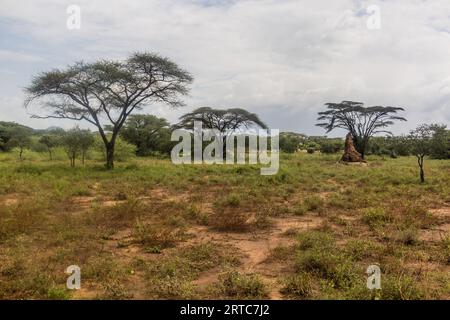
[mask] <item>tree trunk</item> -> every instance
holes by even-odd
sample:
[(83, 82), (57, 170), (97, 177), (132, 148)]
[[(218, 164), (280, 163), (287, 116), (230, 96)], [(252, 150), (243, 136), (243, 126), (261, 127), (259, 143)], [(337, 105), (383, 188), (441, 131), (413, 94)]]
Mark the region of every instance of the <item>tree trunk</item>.
[(21, 161), (22, 159), (23, 149), (24, 148), (20, 147), (20, 152), (19, 157)]
[(418, 155), (418, 162), (420, 170), (420, 179), (421, 183), (424, 183), (425, 181), (423, 166), (424, 162), (424, 156), (420, 155), (419, 157)]
[(114, 148), (115, 146), (113, 142), (111, 140), (106, 146), (106, 167), (109, 171), (110, 170), (114, 169)]

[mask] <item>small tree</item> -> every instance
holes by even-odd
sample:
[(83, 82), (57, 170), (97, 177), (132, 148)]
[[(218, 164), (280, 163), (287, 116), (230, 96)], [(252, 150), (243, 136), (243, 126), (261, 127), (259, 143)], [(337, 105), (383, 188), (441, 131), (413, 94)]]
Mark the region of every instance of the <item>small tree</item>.
[(81, 154), (82, 162), (84, 165), (85, 155), (89, 148), (93, 145), (95, 140), (92, 134), (89, 130), (83, 130), (77, 127), (75, 127), (64, 134), (62, 138), (62, 144), (70, 160), (71, 167), (75, 167), (75, 161)]
[[(107, 169), (113, 169), (115, 145), (119, 133), (127, 119), (131, 114), (149, 104), (161, 102), (174, 107), (183, 105), (178, 96), (188, 94), (188, 86), (193, 80), (190, 74), (168, 59), (155, 54), (147, 53), (135, 53), (124, 61), (109, 61), (103, 60), (92, 63), (79, 62), (63, 70), (58, 69), (40, 74), (33, 79), (31, 84), (26, 90), (27, 98), (24, 105), (30, 107), (39, 101), (38, 105), (48, 110), (48, 114), (43, 115), (41, 111), (34, 113), (34, 118), (57, 118), (87, 121), (96, 126), (104, 144), (106, 152), (106, 165)], [(108, 124), (111, 129), (111, 135), (107, 134), (104, 129)]]
[(53, 149), (59, 145), (60, 143), (60, 138), (54, 135), (45, 134), (39, 139), (39, 143), (44, 144), (47, 149), (47, 151), (49, 154), (50, 161), (54, 160), (53, 159)]
[(433, 135), (435, 131), (435, 127), (433, 125), (423, 124), (410, 132), (408, 136), (408, 140), (411, 152), (413, 154), (417, 157), (418, 166), (419, 166), (420, 179), (421, 183), (425, 183), (424, 164), (424, 158), (432, 152), (433, 142)]
[(78, 128), (74, 128), (65, 132), (65, 133), (62, 137), (62, 145), (65, 151), (69, 158), (71, 167), (75, 167), (75, 161), (80, 151), (79, 141), (78, 136)]
[(319, 113), (318, 121), (323, 121), (316, 125), (326, 129), (327, 133), (337, 128), (341, 128), (350, 132), (353, 137), (355, 147), (364, 160), (366, 148), (369, 142), (370, 137), (378, 133), (387, 133), (391, 134), (391, 132), (383, 129), (393, 124), (395, 120), (406, 121), (403, 117), (396, 116), (397, 111), (404, 111), (404, 108), (392, 107), (385, 107), (381, 106), (365, 107), (363, 103), (350, 101), (344, 101), (340, 103), (326, 103), (328, 110)]
[(79, 142), (78, 142), (81, 154), (82, 165), (83, 164), (84, 165), (87, 152), (93, 145), (95, 141), (94, 137), (90, 130), (79, 130), (78, 135)]
[(12, 148), (16, 147), (19, 148), (19, 157), (21, 161), (23, 158), (23, 150), (31, 145), (31, 134), (30, 130), (26, 128), (21, 126), (17, 126), (10, 129), (9, 134), (10, 134), (10, 138), (8, 142), (7, 141), (8, 148)]

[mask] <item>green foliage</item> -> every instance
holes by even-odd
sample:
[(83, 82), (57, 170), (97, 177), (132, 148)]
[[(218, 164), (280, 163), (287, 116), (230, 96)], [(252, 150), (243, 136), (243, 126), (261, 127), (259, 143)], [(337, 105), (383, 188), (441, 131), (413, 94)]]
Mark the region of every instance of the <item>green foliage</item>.
[(29, 141), (27, 141), (28, 137), (33, 133), (33, 129), (13, 122), (4, 122), (0, 121), (0, 151), (8, 151), (20, 144), (26, 144), (22, 147), (27, 147)]
[(87, 151), (93, 146), (95, 140), (90, 130), (83, 130), (78, 127), (68, 130), (61, 138), (61, 142), (70, 160), (72, 168), (73, 166), (74, 168), (76, 159), (81, 156), (82, 162), (84, 164), (85, 159)]
[(194, 110), (180, 117), (181, 121), (174, 128), (183, 128), (189, 130), (193, 130), (194, 126), (194, 122), (201, 122), (203, 127), (203, 128), (216, 129), (222, 134), (224, 134), (228, 131), (234, 131), (243, 128), (247, 128), (251, 126), (255, 126), (263, 128), (267, 128), (267, 126), (255, 113), (251, 113), (243, 109), (238, 108), (222, 109), (215, 109), (208, 107), (202, 107)]
[(354, 269), (350, 260), (335, 247), (334, 239), (327, 233), (315, 231), (299, 234), (298, 239), (298, 250), (296, 262), (296, 268), (299, 273), (310, 273), (314, 275), (325, 279), (331, 282), (333, 287), (342, 288), (348, 288), (352, 286), (356, 277)]
[(313, 196), (309, 196), (304, 199), (304, 203), (306, 210), (311, 211), (316, 211), (320, 210), (324, 206), (324, 202), (322, 198), (318, 196), (314, 195)]
[(432, 139), (431, 144), (430, 157), (436, 159), (450, 159), (450, 130), (447, 130), (445, 125), (433, 125), (433, 130), (434, 130)]
[(27, 128), (23, 126), (13, 126), (8, 129), (9, 139), (5, 144), (5, 147), (8, 151), (8, 149), (17, 148), (19, 149), (19, 158), (22, 159), (23, 151), (26, 148), (30, 147), (31, 143), (31, 133), (32, 133), (31, 129)]
[(170, 140), (171, 134), (167, 120), (151, 115), (146, 115), (139, 114), (135, 115), (130, 115), (125, 124), (121, 132), (121, 138), (125, 141), (136, 146), (137, 150), (136, 151), (137, 155), (142, 156), (147, 156), (158, 152), (164, 154), (170, 154), (171, 148), (173, 144)]
[(374, 208), (368, 208), (363, 210), (363, 221), (367, 224), (372, 228), (383, 226), (387, 223), (391, 221), (391, 218), (386, 212), (383, 208), (376, 207)]
[(255, 274), (242, 274), (237, 271), (233, 270), (219, 277), (220, 285), (220, 290), (222, 294), (231, 298), (240, 299), (260, 299), (266, 297), (267, 293), (265, 286), (261, 279), (259, 275)]
[(312, 292), (312, 278), (306, 273), (300, 273), (302, 274), (297, 274), (289, 277), (284, 281), (284, 285), (280, 292), (289, 297), (304, 299), (309, 297)]
[(300, 134), (289, 132), (282, 132), (284, 133), (280, 133), (279, 142), (279, 147), (281, 151), (288, 153), (293, 153), (297, 151), (300, 147), (300, 144), (304, 141), (305, 137), (305, 136)]
[(343, 146), (343, 141), (340, 139), (329, 139), (322, 141), (320, 144), (320, 149), (321, 153), (331, 154), (336, 153), (342, 150)]
[(54, 148), (55, 148), (61, 144), (61, 140), (62, 136), (63, 135), (59, 136), (55, 134), (45, 134), (39, 138), (38, 142), (43, 145), (44, 145), (48, 152), (51, 160), (53, 159), (53, 152)]

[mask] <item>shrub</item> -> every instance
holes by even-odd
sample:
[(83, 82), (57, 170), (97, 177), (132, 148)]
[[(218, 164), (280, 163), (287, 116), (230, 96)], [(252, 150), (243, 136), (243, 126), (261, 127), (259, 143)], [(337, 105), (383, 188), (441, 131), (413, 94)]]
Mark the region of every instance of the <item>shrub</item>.
[(337, 251), (332, 237), (324, 232), (315, 231), (300, 234), (298, 238), (298, 252), (296, 262), (296, 268), (299, 273), (308, 272), (325, 279), (331, 281), (334, 287), (343, 288), (349, 288), (353, 283), (356, 276), (354, 270), (354, 268), (350, 259)]
[(381, 288), (381, 300), (413, 300), (422, 299), (423, 295), (422, 291), (416, 286), (417, 280), (408, 275), (402, 274), (398, 275), (394, 275), (382, 277)]
[(320, 144), (320, 149), (321, 153), (331, 154), (339, 152), (342, 149), (343, 143), (342, 141), (325, 141)]
[(317, 210), (322, 208), (324, 204), (324, 202), (322, 198), (318, 196), (309, 196), (304, 199), (304, 204), (307, 210), (310, 211), (317, 211)]
[(180, 242), (181, 234), (180, 230), (176, 230), (164, 226), (152, 224), (145, 224), (138, 221), (135, 227), (134, 233), (133, 235), (136, 240), (144, 246), (162, 249), (174, 246), (179, 240)]
[(225, 295), (231, 298), (244, 299), (261, 299), (267, 295), (264, 283), (262, 281), (259, 275), (253, 274), (246, 275), (233, 270), (219, 277), (220, 287), (220, 291)]
[(419, 233), (417, 228), (411, 226), (405, 229), (398, 231), (396, 236), (397, 240), (398, 241), (406, 245), (414, 245), (418, 243), (418, 239)]
[(214, 213), (211, 218), (210, 224), (215, 228), (221, 231), (235, 231), (239, 232), (247, 230), (249, 226), (247, 222), (248, 218), (246, 214), (241, 210), (243, 209), (238, 208), (241, 202), (241, 197), (233, 192), (225, 198), (216, 202), (214, 205)]
[(369, 208), (364, 210), (363, 213), (363, 222), (370, 226), (372, 229), (381, 226), (385, 225), (386, 223), (391, 221), (391, 217), (387, 214), (383, 208), (379, 208), (377, 207), (375, 208)]
[(446, 237), (442, 239), (441, 243), (443, 262), (446, 263), (448, 265), (450, 265), (450, 236), (446, 236)]
[(280, 292), (285, 295), (290, 296), (296, 298), (306, 298), (310, 296), (312, 291), (312, 284), (311, 277), (307, 274), (299, 274), (286, 278), (284, 285)]

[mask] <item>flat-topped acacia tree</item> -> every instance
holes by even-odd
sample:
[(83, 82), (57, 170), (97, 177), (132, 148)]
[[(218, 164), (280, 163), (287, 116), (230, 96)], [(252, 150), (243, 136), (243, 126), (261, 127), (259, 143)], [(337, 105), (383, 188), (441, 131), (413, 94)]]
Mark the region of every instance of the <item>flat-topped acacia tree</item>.
[(222, 139), (223, 145), (223, 156), (226, 157), (226, 139), (232, 134), (243, 129), (248, 129), (251, 127), (259, 127), (264, 129), (268, 129), (267, 125), (256, 114), (240, 108), (219, 109), (215, 109), (208, 107), (200, 107), (180, 117), (180, 122), (172, 127), (175, 129), (180, 128), (193, 132), (195, 122), (200, 122), (204, 128), (217, 130), (218, 134), (217, 139)]
[(257, 115), (240, 108), (220, 109), (213, 109), (209, 107), (202, 107), (194, 110), (180, 117), (180, 122), (173, 127), (176, 128), (183, 128), (189, 130), (193, 130), (194, 126), (194, 122), (201, 122), (203, 127), (210, 129), (217, 129), (224, 137), (238, 130), (243, 128), (247, 129), (252, 126), (260, 127), (266, 129), (268, 128), (266, 124), (262, 121), (261, 121)]
[[(114, 168), (114, 152), (116, 140), (120, 131), (129, 115), (147, 105), (160, 102), (175, 107), (184, 105), (179, 96), (188, 95), (189, 85), (193, 80), (192, 76), (186, 71), (170, 60), (153, 53), (134, 53), (124, 61), (113, 61), (103, 60), (92, 63), (78, 62), (63, 70), (58, 69), (42, 73), (33, 78), (31, 85), (25, 89), (27, 97), (25, 103), (26, 108), (38, 105), (40, 112), (32, 113), (34, 118), (49, 118), (70, 119), (80, 121), (85, 121), (97, 127), (106, 149), (106, 166), (109, 170)], [(112, 134), (107, 134), (106, 127), (110, 130)]]
[(352, 134), (353, 140), (355, 147), (364, 160), (365, 153), (370, 137), (378, 133), (385, 133), (392, 134), (384, 128), (393, 124), (395, 120), (406, 121), (406, 119), (395, 114), (400, 111), (404, 111), (404, 109), (399, 107), (383, 106), (364, 107), (363, 102), (343, 101), (340, 103), (326, 103), (327, 110), (319, 113), (318, 121), (324, 121), (315, 125), (325, 128), (327, 133), (336, 128), (340, 128), (345, 129)]

